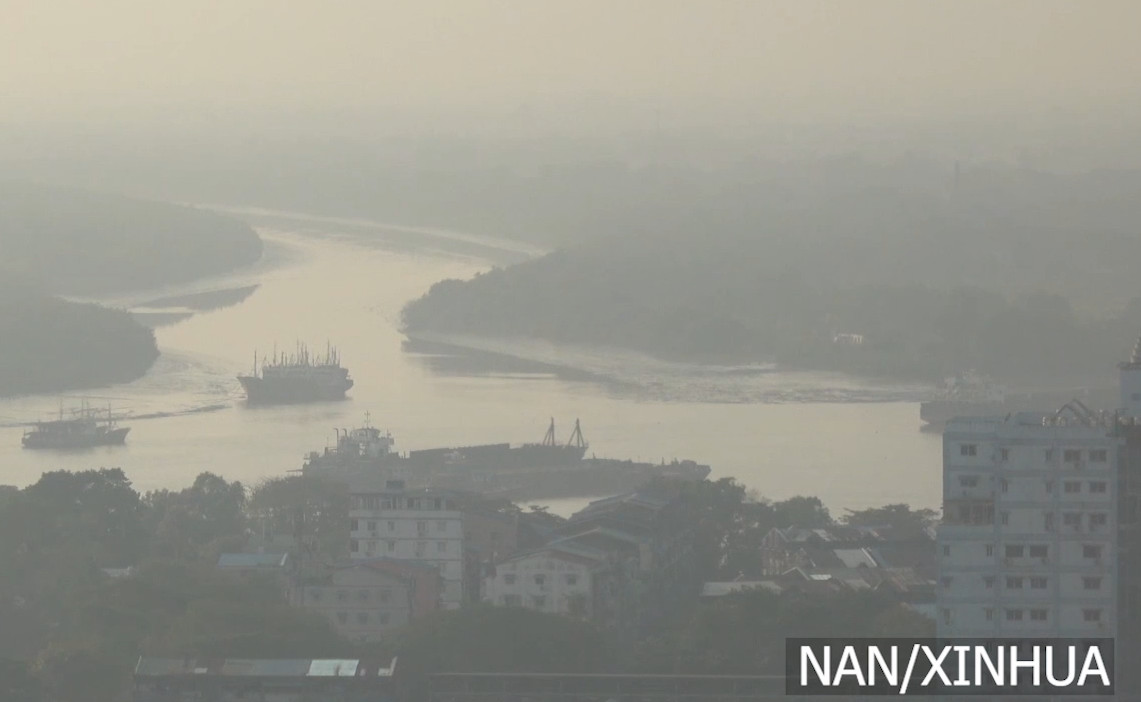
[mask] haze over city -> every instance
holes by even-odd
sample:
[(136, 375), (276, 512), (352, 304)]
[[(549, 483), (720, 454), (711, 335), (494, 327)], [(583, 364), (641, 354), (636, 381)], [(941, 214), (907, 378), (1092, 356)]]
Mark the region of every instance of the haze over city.
[[(191, 2), (0, 0), (0, 699), (24, 702), (167, 702), (277, 695), (283, 700), (442, 702), (765, 700), (784, 697), (788, 638), (945, 637), (1116, 640), (1118, 661), (1141, 651), (1141, 286), (1140, 4), (1129, 0), (763, 0)], [(1123, 665), (1116, 692), (1136, 695), (1141, 681)]]

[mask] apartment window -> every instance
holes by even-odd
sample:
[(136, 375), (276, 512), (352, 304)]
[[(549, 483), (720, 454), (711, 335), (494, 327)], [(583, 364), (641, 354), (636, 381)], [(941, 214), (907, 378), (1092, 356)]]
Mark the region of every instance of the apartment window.
[(415, 554), (418, 559), (424, 557), (426, 550), (426, 542), (422, 541), (417, 541), (415, 547)]
[(359, 541), (356, 539), (351, 539), (350, 546), (351, 552), (355, 553), (359, 552)]
[(357, 616), (357, 623), (360, 625), (367, 625), (369, 618), (368, 613), (364, 612), (360, 612)]
[(391, 596), (391, 589), (382, 589), (379, 593), (379, 601), (382, 603), (387, 603)]
[(357, 531), (359, 527), (357, 519), (352, 519), (350, 523), (350, 530), (353, 531)]
[(944, 624), (950, 625), (952, 620), (952, 611), (948, 608), (943, 608), (941, 612)]
[(1091, 529), (1095, 529), (1105, 527), (1108, 521), (1107, 514), (1103, 513), (1093, 513), (1089, 515), (1089, 522)]
[(348, 600), (348, 592), (345, 590), (339, 590), (337, 596), (338, 602), (344, 602)]
[(942, 548), (942, 552), (944, 557), (949, 557), (950, 555), (951, 550), (949, 545), (944, 545)]
[(1020, 609), (1005, 609), (1005, 617), (1007, 621), (1023, 621), (1023, 611)]
[(532, 596), (532, 600), (534, 608), (543, 608), (545, 605), (546, 597), (542, 595), (537, 595)]
[(978, 482), (978, 476), (960, 476), (959, 481), (961, 486), (965, 488), (972, 488), (977, 486)]
[(977, 445), (973, 444), (960, 444), (960, 456), (977, 456)]
[(1044, 516), (1044, 527), (1045, 531), (1050, 532), (1054, 531), (1054, 513), (1046, 513)]
[(994, 544), (987, 544), (985, 547), (985, 552), (987, 557), (993, 557), (994, 553)]
[(1039, 590), (1046, 589), (1047, 585), (1047, 578), (1043, 577), (1030, 577), (1030, 588)]
[(566, 585), (576, 585), (578, 581), (578, 577), (577, 574), (566, 574), (565, 579), (566, 577)]
[(1010, 516), (1008, 512), (1002, 512), (1000, 516), (1001, 518), (1001, 525), (1005, 526), (1009, 525), (1009, 518)]
[(446, 552), (447, 548), (447, 541), (437, 541), (437, 552), (442, 553)]
[(1018, 577), (1009, 576), (1005, 578), (1005, 586), (1007, 590), (1014, 589), (1023, 589), (1023, 578)]
[(395, 521), (387, 521), (387, 528), (389, 532), (394, 532), (396, 528)]
[(984, 585), (986, 589), (993, 589), (995, 582), (995, 576), (984, 576), (983, 581), (984, 581)]
[(1031, 545), (1029, 548), (1029, 556), (1032, 558), (1042, 558), (1044, 559), (1048, 557), (1048, 547), (1044, 545)]
[(534, 575), (534, 583), (540, 587), (544, 586), (546, 582), (545, 575), (541, 574)]
[(336, 616), (339, 623), (343, 625), (347, 624), (348, 616), (347, 612), (338, 612)]
[(358, 593), (358, 601), (364, 602), (368, 600), (368, 594), (369, 594), (367, 590), (359, 590)]
[(1104, 449), (1099, 449), (1095, 450), (1090, 450), (1089, 459), (1091, 463), (1103, 463), (1107, 462), (1107, 451)]
[(1072, 512), (1063, 513), (1063, 524), (1067, 527), (1071, 527), (1076, 528), (1081, 526), (1081, 517), (1080, 513)]
[(1046, 449), (1045, 452), (1045, 462), (1052, 462), (1054, 458), (1054, 453), (1053, 449)]
[(1068, 494), (1080, 493), (1080, 489), (1081, 485), (1080, 482), (1074, 481), (1066, 481), (1064, 484), (1064, 492)]
[(1101, 545), (1096, 545), (1087, 544), (1083, 546), (1083, 557), (1089, 559), (1096, 559), (1101, 557)]
[(504, 575), (505, 584), (510, 585), (514, 585), (516, 581), (516, 575), (511, 573)]
[(1024, 547), (1021, 545), (1007, 545), (1005, 548), (1005, 558), (1021, 558), (1024, 554)]
[(390, 612), (379, 612), (378, 615), (378, 620), (379, 624), (384, 625), (389, 624), (390, 620)]
[(1082, 577), (1083, 589), (1088, 590), (1101, 590), (1102, 578), (1100, 577), (1087, 577)]
[(1083, 619), (1087, 622), (1101, 622), (1102, 609), (1083, 609)]
[(1081, 450), (1068, 449), (1064, 451), (1063, 458), (1064, 462), (1069, 463), (1078, 463), (1081, 458)]
[(1054, 481), (1050, 480), (1045, 481), (1045, 490), (1046, 494), (1053, 494), (1054, 486)]
[(391, 553), (395, 552), (396, 544), (396, 540), (388, 540), (386, 543), (388, 552)]
[(1036, 621), (1043, 622), (1047, 620), (1047, 609), (1030, 609), (1030, 617), (1031, 621)]
[(374, 532), (377, 530), (376, 521), (368, 521), (367, 524), (367, 528), (369, 532)]
[(1001, 448), (999, 452), (1000, 456), (1000, 462), (1007, 462), (1009, 459), (1009, 449), (1005, 448)]
[(993, 621), (994, 615), (994, 609), (989, 607), (984, 608), (984, 612), (986, 621)]
[(443, 503), (441, 498), (434, 498), (434, 509), (438, 511), (443, 508)]
[(949, 576), (945, 576), (941, 578), (941, 586), (945, 589), (950, 588), (953, 581), (953, 578)]
[(1103, 481), (1091, 481), (1089, 484), (1089, 493), (1106, 493), (1107, 489), (1107, 483)]
[(447, 529), (447, 524), (446, 520), (436, 520), (436, 530), (439, 532), (445, 532)]
[(516, 594), (509, 594), (503, 596), (503, 604), (506, 606), (521, 606), (522, 602), (521, 596)]
[(425, 521), (417, 521), (417, 535), (426, 535), (428, 532), (428, 523)]
[(1009, 484), (1008, 480), (1004, 478), (1000, 479), (1000, 490), (1004, 493), (1008, 492)]

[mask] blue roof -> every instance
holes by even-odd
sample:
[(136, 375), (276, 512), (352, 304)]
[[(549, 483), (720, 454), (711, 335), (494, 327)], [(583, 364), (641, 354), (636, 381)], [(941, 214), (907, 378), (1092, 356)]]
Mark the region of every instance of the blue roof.
[(220, 568), (264, 568), (269, 569), (284, 568), (288, 559), (288, 554), (282, 553), (229, 553), (220, 555), (217, 565)]

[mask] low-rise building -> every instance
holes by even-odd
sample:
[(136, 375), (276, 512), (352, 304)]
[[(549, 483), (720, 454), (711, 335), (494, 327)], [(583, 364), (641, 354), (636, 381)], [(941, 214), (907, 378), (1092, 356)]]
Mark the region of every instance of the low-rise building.
[(383, 640), (394, 630), (421, 616), (437, 610), (440, 606), (440, 575), (433, 567), (407, 562), (377, 560), (355, 562), (330, 567), (321, 575), (295, 579), (290, 591), (291, 604), (319, 613), (325, 617), (342, 636), (351, 641), (371, 643)]

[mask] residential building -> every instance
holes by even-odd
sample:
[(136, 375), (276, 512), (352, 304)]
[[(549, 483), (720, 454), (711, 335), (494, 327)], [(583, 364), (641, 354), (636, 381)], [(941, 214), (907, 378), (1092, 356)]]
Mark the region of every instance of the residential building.
[(608, 567), (605, 554), (589, 549), (576, 548), (573, 544), (565, 543), (512, 557), (498, 564), (484, 581), (484, 601), (503, 606), (514, 606), (580, 618), (593, 618), (599, 609), (596, 599), (601, 588), (594, 580)]
[(325, 617), (342, 636), (351, 641), (370, 643), (384, 640), (391, 632), (415, 619), (439, 608), (440, 576), (436, 568), (411, 562), (391, 561), (358, 561), (328, 568), (322, 576), (299, 578), (294, 581), (290, 590), (290, 600), (292, 604), (318, 613)]
[(1021, 413), (1005, 417), (957, 418), (948, 423), (944, 434), (943, 469), (944, 520), (938, 531), (939, 572), (936, 619), (939, 636), (1018, 636), (1111, 637), (1116, 631), (1116, 581), (1118, 461), (1123, 443), (1114, 430), (1114, 416), (1091, 412), (1079, 403), (1071, 403), (1052, 414)]
[[(1121, 395), (1118, 432), (1124, 443), (1117, 484), (1118, 564), (1118, 599), (1117, 654), (1120, 660), (1136, 660), (1141, 653), (1141, 339), (1139, 339), (1130, 360), (1119, 365)], [(1134, 666), (1118, 667), (1119, 688), (1130, 694), (1141, 694), (1141, 671)]]
[(389, 480), (383, 489), (368, 487), (354, 487), (350, 497), (350, 554), (353, 560), (392, 559), (431, 564), (437, 568), (444, 582), (442, 601), (446, 609), (458, 608), (464, 599), (465, 556), (463, 514), (453, 493), (432, 489), (406, 489), (403, 481)]

